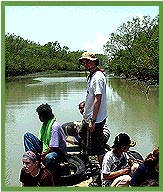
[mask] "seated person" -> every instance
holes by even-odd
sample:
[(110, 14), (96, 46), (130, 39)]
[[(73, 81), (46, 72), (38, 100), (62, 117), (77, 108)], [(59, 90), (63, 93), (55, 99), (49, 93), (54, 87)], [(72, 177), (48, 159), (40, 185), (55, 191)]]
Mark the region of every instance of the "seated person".
[(126, 152), (130, 149), (128, 148), (135, 146), (136, 142), (130, 140), (130, 137), (125, 133), (121, 133), (115, 137), (114, 144), (112, 147), (111, 151), (108, 151), (105, 155), (103, 159), (102, 166), (101, 174), (102, 186), (104, 187), (109, 186), (113, 187), (128, 186), (131, 179), (131, 176), (129, 175), (132, 168), (132, 166), (136, 167), (140, 166), (138, 164), (134, 165), (130, 163), (132, 163), (132, 161), (125, 151)]
[(152, 153), (148, 154), (145, 160), (144, 161), (135, 172), (132, 177), (131, 181), (130, 182), (130, 186), (158, 186), (159, 180), (159, 148), (155, 148)]
[[(62, 127), (67, 137), (68, 136), (73, 136), (74, 138), (74, 144), (79, 144), (80, 140), (80, 133), (82, 132), (81, 128), (82, 130), (82, 120), (80, 121), (75, 121), (63, 124)], [(105, 137), (105, 141), (104, 141), (106, 144), (109, 139), (110, 137), (110, 132), (108, 128), (107, 123), (105, 123), (103, 130), (104, 135)], [(79, 110), (81, 114), (82, 116), (84, 112), (85, 102), (86, 101), (81, 101), (83, 102), (79, 103)]]
[(24, 153), (22, 158), (23, 166), (20, 173), (20, 180), (22, 184), (22, 186), (54, 186), (54, 183), (52, 174), (45, 168), (41, 166), (41, 158), (39, 154), (38, 156), (38, 153), (31, 150)]
[(42, 161), (43, 161), (46, 167), (52, 174), (54, 178), (54, 181), (55, 185), (58, 185), (60, 181), (59, 172), (60, 174), (59, 169), (60, 168), (59, 163), (64, 159), (67, 152), (66, 141), (64, 132), (60, 125), (56, 120), (56, 118), (53, 113), (51, 107), (47, 103), (41, 105), (37, 107), (36, 111), (37, 111), (39, 118), (42, 123), (42, 127), (40, 128), (39, 137), (36, 136), (31, 133), (25, 133), (24, 138), (24, 143), (25, 151), (32, 150), (36, 151), (41, 154)]
[[(66, 136), (73, 136), (74, 138), (74, 144), (79, 144), (79, 132), (82, 126), (82, 120), (78, 121), (69, 122), (64, 124), (62, 124), (62, 128), (64, 131)], [(83, 102), (79, 103), (79, 110), (82, 116), (83, 114), (85, 105), (85, 101), (81, 101)]]

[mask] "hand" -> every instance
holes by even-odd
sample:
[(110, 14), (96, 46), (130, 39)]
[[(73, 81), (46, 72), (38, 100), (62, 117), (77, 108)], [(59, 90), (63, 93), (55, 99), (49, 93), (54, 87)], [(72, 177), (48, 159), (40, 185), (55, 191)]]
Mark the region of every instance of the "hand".
[(131, 167), (129, 166), (126, 167), (121, 170), (123, 170), (123, 174), (128, 174), (130, 171)]
[(88, 128), (89, 128), (90, 132), (94, 132), (95, 130), (95, 122), (90, 121)]
[(41, 155), (41, 157), (45, 157), (47, 153), (48, 152), (42, 152)]
[(45, 162), (45, 157), (41, 157), (41, 161), (44, 162)]
[(47, 153), (45, 152), (44, 151), (41, 155), (41, 159), (43, 163), (45, 161), (45, 157)]
[(134, 158), (130, 158), (128, 162), (128, 163), (131, 167), (135, 161), (135, 159)]

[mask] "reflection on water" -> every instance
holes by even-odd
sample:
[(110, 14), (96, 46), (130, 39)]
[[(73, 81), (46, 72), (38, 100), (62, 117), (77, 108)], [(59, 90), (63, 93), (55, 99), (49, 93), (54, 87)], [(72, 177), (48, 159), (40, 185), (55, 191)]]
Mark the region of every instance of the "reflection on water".
[(160, 143), (158, 142), (159, 132), (159, 104), (158, 87), (151, 87), (148, 95), (148, 99), (144, 92), (145, 88), (143, 84), (138, 84), (134, 82), (127, 82), (123, 80), (115, 79), (108, 82), (111, 91), (111, 95), (108, 100), (109, 111), (110, 117), (109, 116), (110, 122), (109, 126), (112, 132), (112, 138), (120, 131), (124, 131), (128, 132), (133, 139), (137, 141), (137, 145), (135, 149), (141, 152), (145, 156), (149, 152), (156, 146)]
[[(56, 74), (55, 76), (41, 77), (35, 78), (23, 79), (6, 83), (6, 102), (5, 135), (6, 147), (5, 145), (6, 176), (5, 181), (7, 186), (21, 186), (18, 180), (19, 176), (19, 171), (22, 165), (21, 162), (21, 156), (23, 152), (23, 134), (28, 131), (29, 131), (37, 135), (41, 124), (35, 111), (38, 105), (46, 102), (51, 105), (60, 124), (70, 121), (81, 119), (78, 109), (78, 103), (85, 99), (86, 91), (86, 78), (80, 74)], [(120, 132), (127, 132), (133, 139), (137, 141), (137, 145), (134, 149), (139, 151), (144, 156), (151, 151), (158, 145), (159, 129), (159, 120), (158, 87), (151, 87), (147, 98), (143, 91), (145, 91), (145, 86), (142, 84), (138, 84), (134, 82), (128, 82), (118, 79), (112, 79), (107, 77), (107, 100), (108, 122), (111, 133), (111, 137), (108, 144), (112, 145), (113, 138)]]

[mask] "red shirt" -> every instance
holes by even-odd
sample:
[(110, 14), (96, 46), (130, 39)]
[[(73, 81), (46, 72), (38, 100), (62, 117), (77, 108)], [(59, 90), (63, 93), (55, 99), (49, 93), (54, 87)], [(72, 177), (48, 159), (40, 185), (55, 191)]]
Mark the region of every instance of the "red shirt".
[(31, 174), (25, 172), (24, 168), (21, 169), (20, 178), (21, 183), (22, 181), (23, 186), (39, 186), (37, 187), (42, 186), (54, 186), (54, 182), (52, 174), (46, 169), (40, 168), (40, 174), (39, 172), (38, 176), (35, 177), (31, 176)]

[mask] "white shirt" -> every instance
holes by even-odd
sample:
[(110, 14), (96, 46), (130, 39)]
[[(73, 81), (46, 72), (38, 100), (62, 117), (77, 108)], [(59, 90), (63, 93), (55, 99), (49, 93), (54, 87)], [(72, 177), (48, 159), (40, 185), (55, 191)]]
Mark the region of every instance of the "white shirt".
[(92, 116), (94, 103), (95, 95), (99, 94), (103, 95), (102, 96), (101, 102), (98, 114), (96, 119), (96, 123), (102, 122), (107, 116), (106, 103), (106, 79), (104, 75), (101, 71), (96, 71), (92, 76), (90, 80), (90, 78), (88, 79), (87, 92), (86, 98), (85, 109), (83, 116), (83, 117), (88, 124), (89, 122), (89, 121)]
[[(111, 185), (111, 183), (112, 183), (114, 179), (109, 179), (105, 180), (103, 177), (103, 174), (111, 174), (109, 173), (115, 171), (118, 166), (119, 166), (121, 162), (124, 162), (124, 166), (123, 164), (118, 170), (125, 167), (127, 164), (129, 158), (127, 154), (126, 153), (122, 153), (120, 157), (118, 158), (113, 152), (113, 150), (109, 151), (105, 154), (105, 155), (103, 159), (102, 166), (101, 174), (102, 186)], [(125, 162), (126, 160), (126, 164)]]

